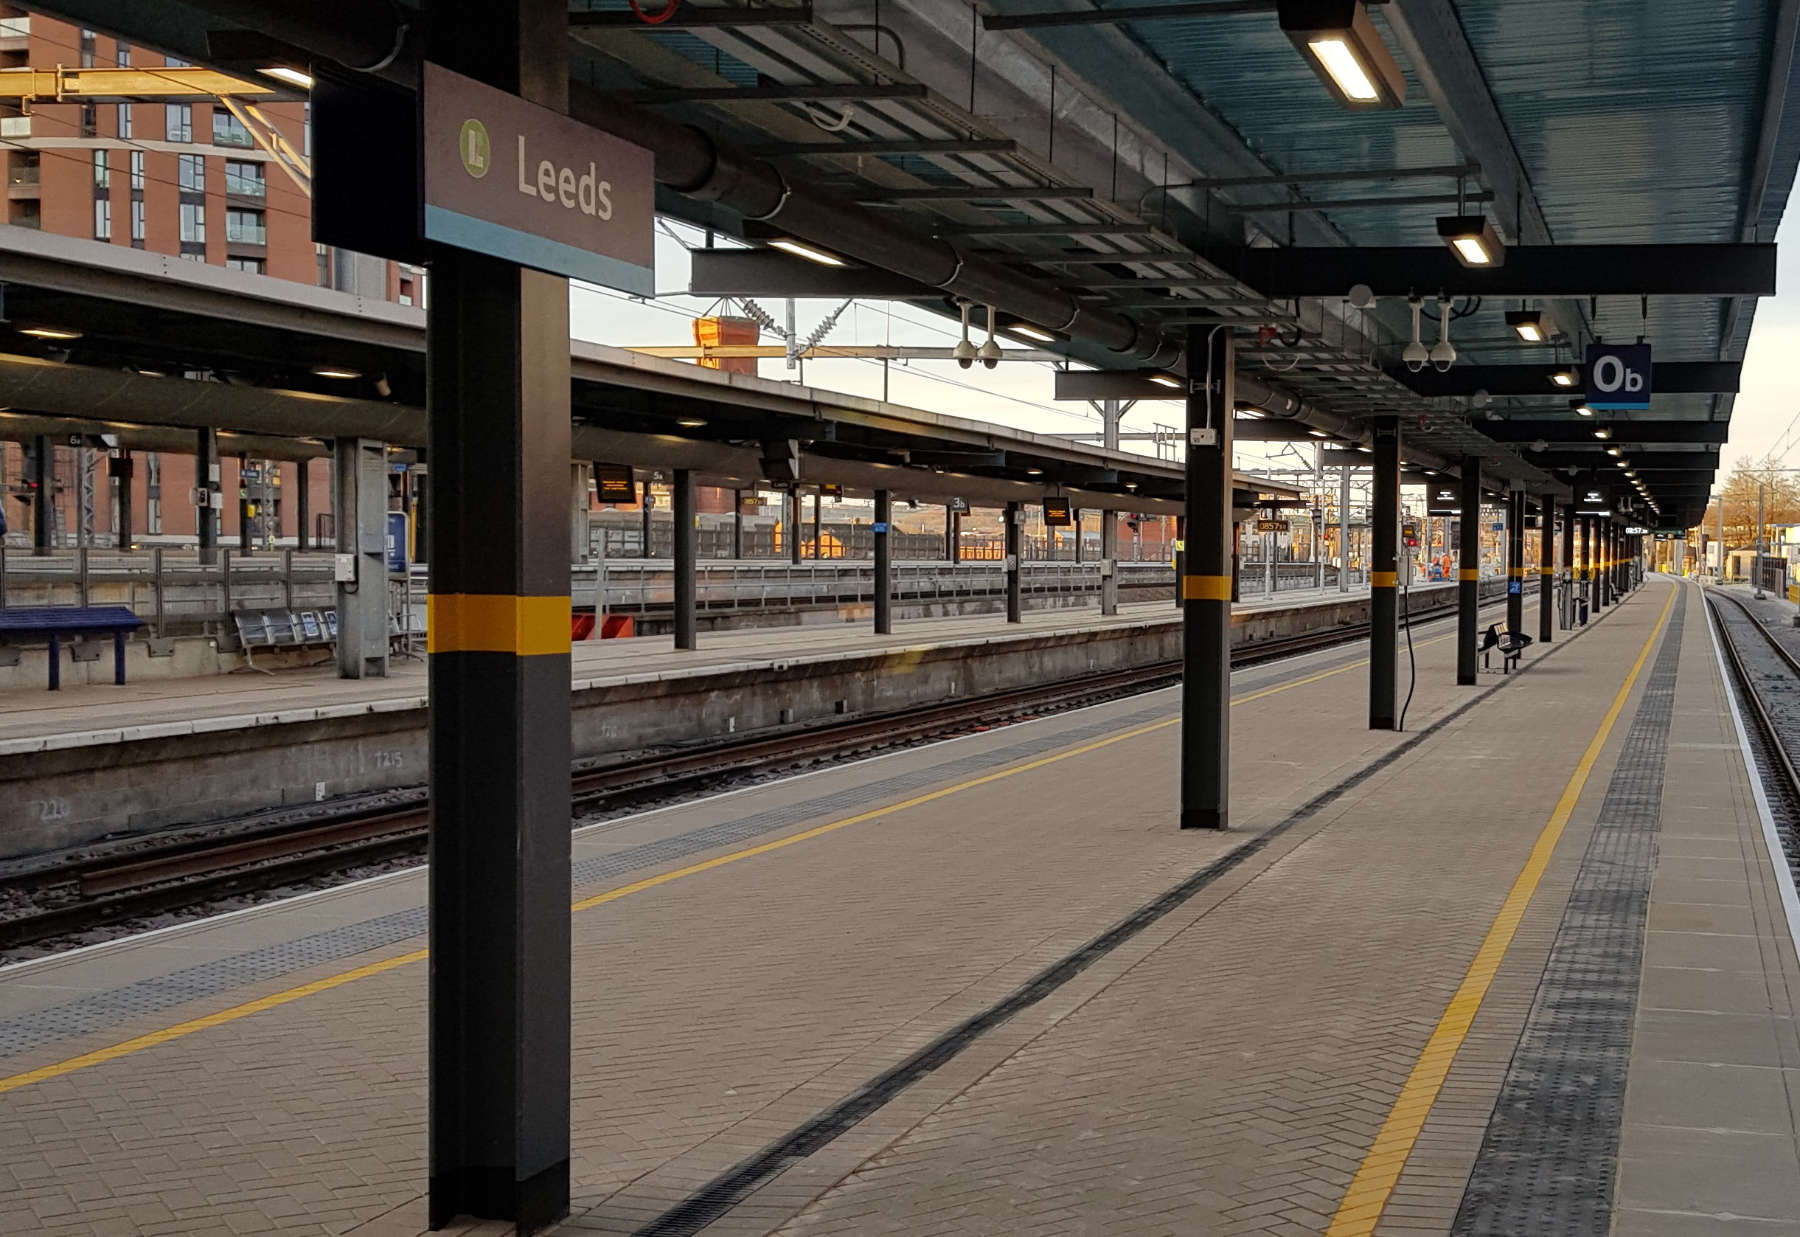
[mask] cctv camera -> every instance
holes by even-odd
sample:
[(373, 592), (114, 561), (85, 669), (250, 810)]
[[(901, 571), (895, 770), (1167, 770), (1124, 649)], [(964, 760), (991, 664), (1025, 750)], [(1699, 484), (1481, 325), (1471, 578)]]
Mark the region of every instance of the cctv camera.
[(976, 356), (986, 368), (992, 369), (996, 368), (1003, 355), (1002, 350), (995, 340), (990, 338), (977, 349)]
[(1414, 341), (1406, 346), (1401, 357), (1409, 370), (1416, 373), (1422, 371), (1429, 358), (1429, 353), (1424, 345), (1418, 341)]
[(1438, 372), (1448, 372), (1458, 357), (1454, 346), (1447, 340), (1441, 339), (1430, 350), (1429, 359)]
[(953, 357), (961, 368), (966, 369), (971, 367), (978, 354), (977, 348), (965, 337), (955, 344), (952, 350)]

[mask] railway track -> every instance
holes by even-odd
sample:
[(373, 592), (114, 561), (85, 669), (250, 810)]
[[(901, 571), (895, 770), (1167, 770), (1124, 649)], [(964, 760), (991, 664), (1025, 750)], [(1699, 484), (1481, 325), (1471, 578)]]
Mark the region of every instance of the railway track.
[(1710, 588), (1703, 592), (1719, 630), (1723, 648), (1745, 716), (1747, 734), (1777, 832), (1790, 868), (1800, 879), (1800, 769), (1794, 753), (1800, 750), (1800, 662), (1740, 598)]
[[(0, 884), (20, 911), (0, 917), (0, 949), (10, 949), (260, 890), (277, 888), (355, 868), (425, 853), (429, 818), (423, 789), (419, 788), (370, 807), (349, 806), (333, 816), (296, 823), (219, 822), (217, 833), (153, 846), (132, 846), (112, 856), (84, 858)], [(934, 704), (775, 734), (683, 748), (618, 765), (576, 768), (572, 777), (574, 814), (579, 817), (674, 799), (750, 778), (981, 729), (1168, 686), (1180, 681), (1180, 662), (1166, 662), (939, 704)], [(1367, 623), (1259, 643), (1234, 651), (1233, 666), (1239, 668), (1353, 642), (1369, 635)], [(1410, 621), (1423, 623), (1455, 612), (1454, 604), (1417, 610)]]

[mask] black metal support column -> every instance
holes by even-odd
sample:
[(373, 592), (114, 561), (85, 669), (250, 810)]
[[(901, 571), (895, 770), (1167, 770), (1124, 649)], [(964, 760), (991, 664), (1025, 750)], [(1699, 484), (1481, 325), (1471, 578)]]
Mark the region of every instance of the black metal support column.
[(204, 428), (196, 431), (196, 466), (195, 471), (197, 496), (207, 505), (196, 507), (198, 561), (203, 564), (216, 563), (219, 531), (219, 515), (222, 490), (216, 429)]
[(1554, 629), (1553, 612), (1554, 581), (1556, 572), (1555, 561), (1555, 505), (1553, 499), (1543, 495), (1538, 502), (1540, 533), (1540, 550), (1539, 583), (1540, 587), (1539, 642), (1546, 643), (1552, 642)]
[(1480, 523), (1481, 505), (1480, 458), (1470, 456), (1463, 459), (1461, 467), (1461, 507), (1459, 517), (1458, 624), (1457, 684), (1472, 685), (1477, 682), (1477, 660), (1478, 590), (1480, 553)]
[(1004, 564), (1006, 591), (1006, 616), (1009, 623), (1022, 623), (1021, 583), (1022, 509), (1018, 502), (1008, 502), (1004, 510)]
[(802, 562), (801, 511), (801, 498), (797, 485), (789, 488), (787, 503), (787, 523), (789, 546), (789, 562), (794, 565), (798, 565)]
[(1578, 572), (1576, 595), (1588, 603), (1590, 619), (1597, 606), (1597, 596), (1594, 591), (1593, 578), (1593, 540), (1594, 518), (1590, 516), (1581, 516), (1581, 564)]
[(742, 507), (743, 495), (742, 490), (733, 490), (733, 525), (732, 556), (733, 560), (741, 560), (743, 556), (743, 516)]
[[(439, 1228), (459, 1216), (509, 1221), (523, 1234), (550, 1226), (569, 1210), (571, 961), (569, 904), (571, 781), (570, 583), (568, 502), (571, 426), (567, 280), (471, 252), (439, 247), (433, 253), (427, 341), (429, 450), (440, 484), (431, 488), (430, 699), (430, 1225)], [(568, 74), (566, 0), (433, 0), (423, 51), (431, 60), (555, 110), (565, 109)]]
[(1229, 825), (1230, 603), (1232, 592), (1233, 521), (1232, 422), (1234, 411), (1234, 347), (1230, 331), (1190, 326), (1187, 335), (1188, 374), (1184, 572), (1180, 579), (1183, 614), (1183, 685), (1182, 692), (1180, 828), (1224, 829)]
[[(303, 553), (310, 548), (310, 533), (309, 526), (311, 518), (310, 491), (310, 460), (303, 459), (297, 462), (296, 493), (296, 548)], [(423, 553), (427, 547), (426, 529), (422, 523), (416, 543)]]
[(696, 649), (696, 574), (697, 568), (695, 491), (692, 473), (684, 468), (673, 472), (672, 495), (674, 588), (674, 647), (681, 650)]
[(413, 488), (412, 516), (415, 521), (412, 531), (412, 538), (416, 553), (415, 562), (430, 563), (430, 475), (426, 459), (428, 452), (421, 448), (418, 453), (419, 459), (409, 470), (408, 476)]
[(1613, 547), (1613, 527), (1611, 519), (1602, 519), (1599, 524), (1598, 537), (1599, 568), (1597, 576), (1601, 607), (1610, 606), (1614, 601), (1611, 573), (1614, 554)]
[(1526, 574), (1524, 529), (1526, 508), (1525, 495), (1523, 489), (1511, 488), (1508, 493), (1507, 518), (1507, 631), (1513, 634), (1523, 634), (1523, 586)]
[(1567, 626), (1575, 627), (1576, 568), (1575, 547), (1575, 532), (1577, 525), (1576, 505), (1571, 503), (1564, 507), (1564, 519), (1562, 531), (1561, 569), (1567, 582), (1566, 595), (1568, 601), (1565, 611), (1568, 617)]
[(130, 451), (123, 451), (109, 462), (109, 469), (117, 479), (118, 485), (117, 497), (118, 527), (116, 546), (120, 549), (131, 549), (133, 541), (133, 471), (135, 461)]
[(641, 558), (652, 559), (653, 507), (653, 499), (650, 480), (646, 478), (641, 499)]
[(48, 436), (40, 435), (33, 439), (31, 467), (33, 507), (33, 555), (48, 555), (53, 545), (54, 473), (52, 466), (53, 449)]
[(1385, 416), (1375, 419), (1374, 432), (1371, 513), (1371, 616), (1369, 728), (1390, 731), (1396, 727), (1396, 687), (1398, 612), (1398, 542), (1400, 467), (1400, 433), (1398, 417)]
[(816, 561), (822, 557), (822, 493), (815, 490), (812, 507), (812, 531), (813, 547), (812, 558)]
[(874, 492), (874, 527), (873, 532), (874, 554), (874, 629), (877, 634), (892, 634), (891, 600), (891, 498), (889, 490), (879, 489)]
[(237, 505), (239, 520), (239, 551), (242, 556), (249, 557), (254, 549), (251, 534), (249, 510), (250, 504), (248, 487), (244, 481), (246, 457), (241, 453), (238, 457), (239, 481), (239, 493)]
[(950, 516), (949, 551), (949, 559), (954, 564), (962, 561), (960, 528), (961, 522), (961, 512), (952, 512)]

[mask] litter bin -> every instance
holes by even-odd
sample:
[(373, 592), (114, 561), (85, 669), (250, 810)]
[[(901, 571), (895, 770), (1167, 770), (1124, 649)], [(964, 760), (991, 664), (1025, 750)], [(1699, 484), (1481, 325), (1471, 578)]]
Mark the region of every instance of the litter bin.
[(1585, 625), (1588, 620), (1589, 601), (1585, 596), (1576, 599), (1576, 621), (1578, 625)]

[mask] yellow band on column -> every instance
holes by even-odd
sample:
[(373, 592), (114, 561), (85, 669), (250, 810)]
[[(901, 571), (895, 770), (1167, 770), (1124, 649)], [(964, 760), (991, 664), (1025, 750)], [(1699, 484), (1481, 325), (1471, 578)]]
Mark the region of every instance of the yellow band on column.
[(1460, 568), (1458, 574), (1458, 580), (1461, 582), (1479, 582), (1479, 569), (1464, 568)]
[(1182, 596), (1184, 600), (1230, 601), (1232, 581), (1230, 576), (1218, 575), (1188, 575), (1183, 577)]
[(1371, 571), (1371, 585), (1375, 588), (1396, 588), (1398, 583), (1398, 573), (1391, 571)]
[(1556, 575), (1556, 569), (1552, 567), (1539, 567), (1540, 575), (1546, 577)]
[(1508, 569), (1510, 578), (1524, 578), (1528, 573), (1528, 569), (1521, 567), (1513, 567)]
[(569, 596), (521, 596), (517, 595), (429, 594), (427, 612), (427, 649), (429, 653), (474, 652), (496, 652), (524, 656), (566, 654), (571, 650), (571, 604)]

